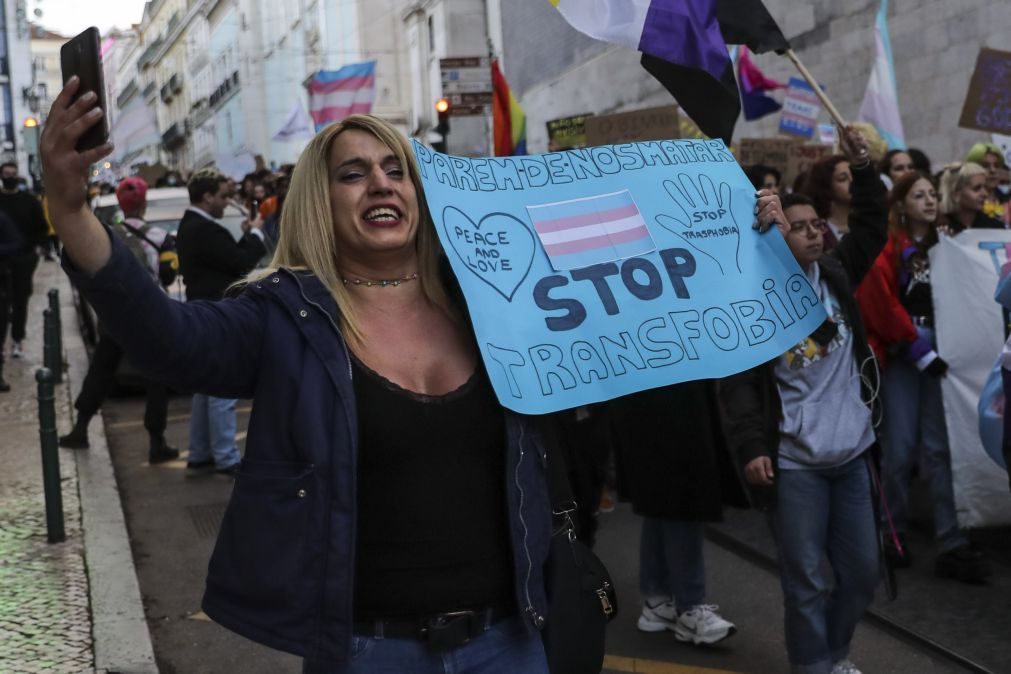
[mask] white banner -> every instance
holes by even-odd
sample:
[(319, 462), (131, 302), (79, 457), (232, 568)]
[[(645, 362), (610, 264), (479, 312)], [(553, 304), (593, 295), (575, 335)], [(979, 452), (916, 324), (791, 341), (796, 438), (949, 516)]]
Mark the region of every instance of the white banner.
[(930, 250), (932, 287), (939, 354), (948, 362), (950, 369), (942, 384), (946, 422), (951, 453), (955, 501), (960, 523), (963, 527), (999, 526), (1011, 523), (1011, 494), (1008, 490), (1008, 475), (983, 449), (979, 434), (977, 405), (988, 374), (1004, 343), (1004, 322), (1001, 308), (993, 299), (1001, 265), (1008, 262), (1011, 245), (1011, 230), (968, 230), (952, 238), (942, 236), (940, 242)]

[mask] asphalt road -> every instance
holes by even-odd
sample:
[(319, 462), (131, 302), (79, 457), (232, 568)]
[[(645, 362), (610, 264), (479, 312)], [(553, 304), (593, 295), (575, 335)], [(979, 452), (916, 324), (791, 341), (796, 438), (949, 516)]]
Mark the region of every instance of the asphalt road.
[[(214, 475), (187, 477), (183, 460), (154, 467), (146, 464), (147, 436), (142, 424), (143, 397), (109, 399), (104, 409), (108, 441), (122, 495), (140, 584), (158, 663), (162, 674), (268, 674), (299, 673), (300, 659), (252, 643), (211, 622), (199, 611), (204, 579), (217, 528), (232, 487), (232, 479)], [(639, 613), (637, 586), (638, 518), (622, 505), (615, 512), (603, 515), (597, 550), (611, 571), (619, 592), (620, 614), (609, 630), (605, 672), (650, 672), (654, 674), (737, 672), (776, 674), (788, 672), (783, 643), (781, 595), (777, 576), (713, 543), (706, 542), (708, 601), (720, 605), (720, 613), (737, 624), (738, 634), (719, 645), (702, 648), (676, 642), (672, 633), (641, 633), (634, 626)], [(912, 673), (935, 674), (966, 671), (872, 625), (862, 623), (855, 639), (852, 659), (867, 673)], [(168, 436), (171, 443), (185, 450), (188, 430), (189, 397), (175, 397), (170, 403)], [(251, 404), (240, 401), (239, 429), (245, 429)]]

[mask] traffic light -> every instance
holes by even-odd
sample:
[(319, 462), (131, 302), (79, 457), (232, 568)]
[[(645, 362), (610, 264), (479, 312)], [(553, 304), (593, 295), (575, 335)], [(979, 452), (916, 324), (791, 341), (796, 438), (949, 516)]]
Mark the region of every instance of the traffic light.
[(435, 106), (437, 114), (437, 122), (435, 130), (441, 137), (440, 141), (433, 143), (433, 149), (439, 152), (445, 153), (450, 127), (449, 120), (451, 104), (446, 98), (441, 98), (436, 101)]

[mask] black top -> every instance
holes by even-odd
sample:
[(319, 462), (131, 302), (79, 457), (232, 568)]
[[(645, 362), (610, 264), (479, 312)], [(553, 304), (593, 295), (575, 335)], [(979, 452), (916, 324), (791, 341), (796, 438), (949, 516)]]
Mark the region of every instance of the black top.
[(0, 191), (0, 211), (4, 212), (13, 222), (20, 234), (22, 252), (34, 252), (34, 247), (38, 245), (44, 245), (48, 234), (48, 227), (40, 201), (27, 192), (21, 191), (10, 193)]
[(929, 250), (917, 242), (900, 252), (901, 257), (898, 278), (900, 300), (910, 316), (933, 319), (934, 315), (933, 307), (929, 261)]
[(484, 370), (480, 367), (462, 387), (442, 396), (428, 396), (406, 391), (353, 359), (354, 386), (358, 410), (359, 443), (357, 477), (357, 555), (355, 593), (355, 620), (419, 617), (447, 611), (514, 604), (504, 474), (506, 461), (505, 420)]

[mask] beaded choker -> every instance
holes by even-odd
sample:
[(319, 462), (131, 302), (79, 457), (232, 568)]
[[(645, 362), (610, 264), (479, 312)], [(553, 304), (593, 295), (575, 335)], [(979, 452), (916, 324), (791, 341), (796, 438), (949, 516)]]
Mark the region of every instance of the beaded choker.
[(342, 278), (344, 286), (351, 285), (371, 287), (376, 286), (382, 287), (393, 286), (398, 286), (403, 283), (418, 279), (417, 271), (412, 274), (401, 278), (395, 279), (369, 280), (371, 279), (354, 279)]

